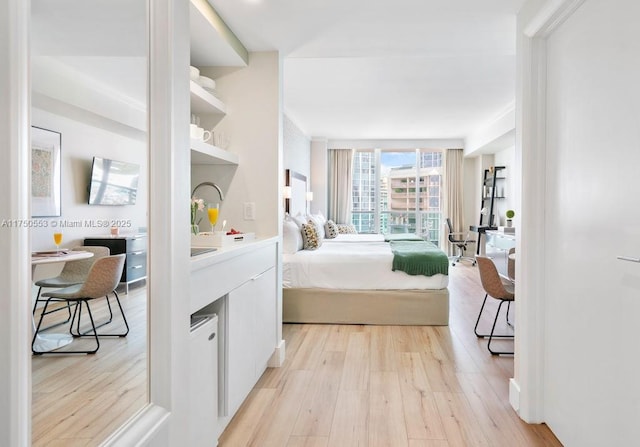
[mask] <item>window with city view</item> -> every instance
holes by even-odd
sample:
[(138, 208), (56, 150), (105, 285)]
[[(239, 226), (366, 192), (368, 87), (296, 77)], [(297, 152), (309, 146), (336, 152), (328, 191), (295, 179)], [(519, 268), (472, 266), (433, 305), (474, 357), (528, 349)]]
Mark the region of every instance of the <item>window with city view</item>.
[(359, 233), (400, 233), (409, 232), (418, 234), (437, 244), (440, 240), (441, 204), (441, 184), (442, 152), (430, 150), (397, 151), (376, 149), (358, 151), (354, 154), (352, 195), (353, 199), (352, 222)]

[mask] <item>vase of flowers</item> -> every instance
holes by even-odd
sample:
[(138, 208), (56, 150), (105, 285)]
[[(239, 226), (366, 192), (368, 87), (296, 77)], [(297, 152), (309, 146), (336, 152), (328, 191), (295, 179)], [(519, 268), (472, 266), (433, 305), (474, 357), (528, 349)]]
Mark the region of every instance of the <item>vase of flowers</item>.
[(204, 203), (203, 199), (199, 199), (193, 196), (191, 199), (191, 220), (190, 218), (191, 224), (191, 233), (194, 235), (198, 235), (199, 231), (199, 227), (198, 225), (201, 219), (201, 216), (198, 220), (197, 215), (197, 211), (203, 211), (205, 207), (205, 203)]

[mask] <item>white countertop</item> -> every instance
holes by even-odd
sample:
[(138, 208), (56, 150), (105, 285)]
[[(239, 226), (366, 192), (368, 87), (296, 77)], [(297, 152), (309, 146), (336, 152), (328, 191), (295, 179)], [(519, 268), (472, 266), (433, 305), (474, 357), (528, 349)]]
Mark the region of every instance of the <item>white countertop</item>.
[[(280, 237), (277, 236), (267, 238), (259, 238), (252, 241), (242, 242), (226, 247), (215, 247), (216, 251), (205, 253), (191, 257), (191, 272), (196, 271), (218, 263), (226, 261), (235, 257), (265, 246), (276, 243)], [(198, 247), (194, 246), (191, 248), (212, 248), (210, 247)]]

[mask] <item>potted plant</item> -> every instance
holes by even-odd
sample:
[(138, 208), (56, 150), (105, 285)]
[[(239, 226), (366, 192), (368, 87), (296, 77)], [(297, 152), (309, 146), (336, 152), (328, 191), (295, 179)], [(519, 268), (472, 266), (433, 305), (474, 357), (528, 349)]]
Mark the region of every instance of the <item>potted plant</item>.
[(512, 227), (512, 219), (513, 219), (515, 215), (515, 211), (510, 209), (511, 210), (507, 210), (505, 214), (506, 218), (506, 227)]

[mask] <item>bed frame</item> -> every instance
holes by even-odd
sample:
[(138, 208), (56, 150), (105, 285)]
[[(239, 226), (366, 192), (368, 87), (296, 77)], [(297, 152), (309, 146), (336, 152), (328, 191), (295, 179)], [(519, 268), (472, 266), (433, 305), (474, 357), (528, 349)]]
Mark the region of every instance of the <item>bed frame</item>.
[(284, 288), (283, 293), (283, 322), (288, 323), (370, 324), (375, 325), (448, 325), (449, 315), (449, 289), (431, 290), (351, 290), (317, 289), (292, 289)]

